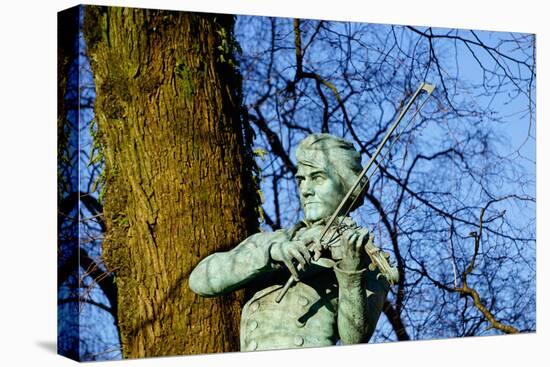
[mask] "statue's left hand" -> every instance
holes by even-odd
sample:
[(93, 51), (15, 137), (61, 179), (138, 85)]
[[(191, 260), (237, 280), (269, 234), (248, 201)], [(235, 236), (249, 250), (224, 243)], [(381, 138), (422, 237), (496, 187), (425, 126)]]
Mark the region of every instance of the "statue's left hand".
[(283, 263), (288, 269), (296, 281), (299, 279), (297, 264), (300, 264), (301, 268), (304, 269), (308, 266), (311, 261), (311, 254), (303, 241), (297, 240), (292, 241), (288, 240), (284, 241), (274, 242), (270, 250), (270, 257), (276, 262)]
[(344, 234), (341, 240), (342, 252), (342, 259), (339, 264), (339, 268), (342, 270), (351, 271), (355, 271), (360, 270), (366, 267), (367, 260), (368, 256), (365, 251), (364, 245), (369, 238), (369, 230), (362, 228), (359, 229), (351, 230)]

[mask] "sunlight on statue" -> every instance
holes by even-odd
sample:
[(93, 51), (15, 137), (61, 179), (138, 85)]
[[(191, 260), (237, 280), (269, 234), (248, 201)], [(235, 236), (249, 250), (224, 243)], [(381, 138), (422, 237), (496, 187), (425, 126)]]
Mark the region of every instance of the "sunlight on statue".
[[(360, 227), (349, 217), (341, 217), (323, 238), (324, 246), (318, 240), (329, 218), (336, 210), (362, 171), (360, 155), (350, 142), (328, 134), (312, 134), (301, 141), (296, 152), (298, 167), (296, 175), (304, 219), (288, 229), (258, 233), (246, 239), (231, 251), (215, 253), (202, 260), (190, 274), (189, 287), (198, 294), (207, 297), (221, 295), (244, 286), (256, 291), (243, 307), (240, 328), (240, 344), (243, 351), (329, 346), (338, 343), (351, 344), (368, 342), (375, 328), (388, 292), (391, 275), (385, 274), (385, 269), (373, 265), (371, 256), (380, 252), (373, 243), (373, 235), (367, 230)], [(290, 275), (296, 280), (279, 303), (277, 297)], [(357, 198), (352, 211), (363, 203), (361, 184), (352, 195), (351, 200)]]

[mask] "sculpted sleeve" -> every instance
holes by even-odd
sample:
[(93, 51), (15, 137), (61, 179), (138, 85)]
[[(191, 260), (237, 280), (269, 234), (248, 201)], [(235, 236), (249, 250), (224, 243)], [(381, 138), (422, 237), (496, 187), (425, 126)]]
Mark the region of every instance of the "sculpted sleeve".
[(239, 288), (250, 280), (266, 272), (274, 270), (279, 267), (272, 263), (270, 257), (270, 249), (273, 244), (285, 235), (281, 230), (274, 232), (258, 233), (251, 236), (230, 251), (214, 253), (201, 261), (194, 269), (190, 275), (189, 282), (190, 289), (199, 295), (208, 297), (224, 294)]
[(339, 336), (343, 344), (352, 344), (368, 342), (373, 333), (381, 312), (389, 288), (389, 284), (383, 277), (376, 279), (377, 271), (370, 271), (365, 269), (358, 271), (345, 271), (340, 269), (336, 263), (335, 272), (339, 287), (337, 324)]

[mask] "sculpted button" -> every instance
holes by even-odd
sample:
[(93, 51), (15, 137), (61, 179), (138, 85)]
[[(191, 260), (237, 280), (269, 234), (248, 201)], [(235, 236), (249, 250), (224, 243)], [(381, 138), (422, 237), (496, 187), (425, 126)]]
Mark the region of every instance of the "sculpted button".
[(305, 322), (301, 321), (298, 318), (296, 321), (296, 326), (299, 328), (303, 328), (305, 326)]
[(297, 346), (299, 346), (303, 345), (304, 341), (304, 339), (300, 336), (296, 336), (294, 339), (294, 344)]
[(254, 340), (252, 340), (249, 344), (249, 350), (253, 350), (252, 351), (257, 349), (257, 345), (258, 346), (256, 341)]
[(252, 303), (250, 308), (251, 308), (252, 311), (257, 311), (259, 307), (259, 304), (257, 302), (253, 302), (255, 303)]
[(252, 320), (249, 325), (249, 329), (252, 331), (256, 329), (258, 326), (258, 322), (256, 320)]
[(304, 306), (308, 305), (309, 301), (308, 299), (304, 297), (300, 297), (298, 302), (299, 302), (300, 305)]

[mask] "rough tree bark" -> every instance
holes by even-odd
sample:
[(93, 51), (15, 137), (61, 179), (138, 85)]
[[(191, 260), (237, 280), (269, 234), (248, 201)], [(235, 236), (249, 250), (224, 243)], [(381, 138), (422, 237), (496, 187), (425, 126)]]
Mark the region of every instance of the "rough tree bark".
[(229, 16), (135, 9), (86, 6), (84, 30), (97, 93), (95, 111), (102, 150), (105, 159), (104, 210), (107, 231), (103, 246), (103, 254), (109, 270), (115, 272), (118, 289), (119, 315), (123, 356), (127, 358), (239, 350), (238, 328), (243, 292), (211, 299), (200, 298), (189, 290), (187, 281), (190, 272), (200, 259), (215, 251), (228, 250), (257, 229), (257, 197), (252, 178), (251, 163), (241, 120), (241, 82), (232, 54), (236, 46), (232, 34), (234, 19)]

